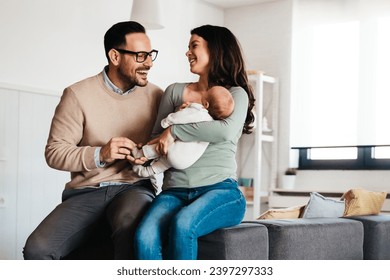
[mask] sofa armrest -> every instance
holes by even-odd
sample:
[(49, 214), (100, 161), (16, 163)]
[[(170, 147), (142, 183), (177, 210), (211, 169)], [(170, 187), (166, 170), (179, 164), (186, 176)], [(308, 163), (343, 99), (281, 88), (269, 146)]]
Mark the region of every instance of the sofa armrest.
[(356, 216), (348, 217), (347, 219), (355, 220), (363, 223), (364, 229), (364, 242), (363, 247), (364, 255), (364, 259), (369, 260), (390, 260), (390, 215), (369, 215), (367, 216)]
[(268, 259), (268, 235), (267, 228), (263, 225), (244, 222), (236, 226), (224, 228), (215, 231), (198, 239), (198, 259), (205, 260), (264, 260)]

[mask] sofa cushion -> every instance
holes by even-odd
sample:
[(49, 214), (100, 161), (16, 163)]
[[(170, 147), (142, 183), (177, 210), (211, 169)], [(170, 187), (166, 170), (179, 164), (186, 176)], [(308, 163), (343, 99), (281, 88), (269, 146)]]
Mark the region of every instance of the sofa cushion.
[(261, 214), (258, 218), (259, 219), (288, 219), (299, 218), (305, 206), (301, 206), (295, 206), (286, 208), (270, 209)]
[(363, 226), (361, 222), (340, 218), (313, 218), (307, 219), (304, 218), (300, 219), (260, 220), (252, 222), (263, 224), (268, 228), (269, 238), (269, 260), (332, 260), (351, 260), (363, 258)]
[[(227, 259), (258, 260), (266, 260), (268, 257), (268, 232), (265, 226), (258, 224), (248, 224), (244, 222), (236, 226), (224, 228), (215, 231), (198, 239), (198, 259), (223, 260)], [(98, 230), (96, 234), (91, 237), (86, 244), (69, 254), (63, 259), (76, 260), (110, 260), (114, 259), (114, 250), (110, 235), (108, 228), (102, 230)]]
[(386, 198), (386, 192), (377, 192), (369, 191), (362, 189), (352, 189), (344, 193), (342, 197), (345, 199), (345, 210), (343, 215), (347, 217), (350, 216), (355, 216), (366, 215), (379, 214), (383, 205), (384, 201)]
[(198, 259), (203, 260), (264, 260), (268, 259), (268, 233), (267, 228), (263, 225), (243, 222), (236, 226), (219, 229), (207, 235), (198, 238)]
[(371, 260), (390, 260), (390, 215), (372, 215), (370, 216), (360, 216), (348, 217), (348, 219), (356, 220), (362, 222), (364, 227), (364, 242), (363, 246), (364, 252), (364, 259)]
[(333, 199), (327, 198), (316, 192), (312, 192), (310, 195), (310, 198), (306, 206), (303, 211), (302, 218), (315, 218), (328, 217), (333, 218), (342, 217), (344, 212), (345, 206), (345, 201), (338, 201)]

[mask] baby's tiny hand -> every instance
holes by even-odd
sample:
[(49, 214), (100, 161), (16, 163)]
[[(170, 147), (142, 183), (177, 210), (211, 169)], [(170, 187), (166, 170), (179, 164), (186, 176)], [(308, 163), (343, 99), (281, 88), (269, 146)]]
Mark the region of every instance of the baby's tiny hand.
[(185, 108), (189, 106), (190, 102), (185, 102), (180, 106), (179, 110), (183, 110)]
[(134, 165), (142, 165), (148, 161), (149, 160), (145, 157), (137, 158), (132, 157), (134, 156), (129, 155), (125, 158), (132, 163)]

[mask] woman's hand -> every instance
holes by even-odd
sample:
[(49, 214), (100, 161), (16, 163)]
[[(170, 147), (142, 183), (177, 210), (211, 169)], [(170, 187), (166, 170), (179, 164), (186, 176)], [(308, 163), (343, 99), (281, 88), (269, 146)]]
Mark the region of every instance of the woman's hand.
[(168, 128), (164, 130), (162, 134), (158, 137), (149, 142), (148, 144), (157, 144), (156, 147), (156, 152), (160, 154), (161, 155), (165, 155), (168, 153), (168, 149), (171, 144), (174, 143), (175, 140), (171, 133), (171, 127), (168, 127)]

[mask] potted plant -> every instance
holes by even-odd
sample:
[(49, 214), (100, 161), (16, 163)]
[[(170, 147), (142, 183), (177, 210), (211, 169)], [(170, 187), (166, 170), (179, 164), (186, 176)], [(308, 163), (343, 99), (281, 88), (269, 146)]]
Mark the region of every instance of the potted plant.
[(290, 189), (288, 190), (294, 189), (297, 171), (295, 168), (288, 168), (285, 172), (282, 179), (282, 186), (281, 184), (282, 189)]

